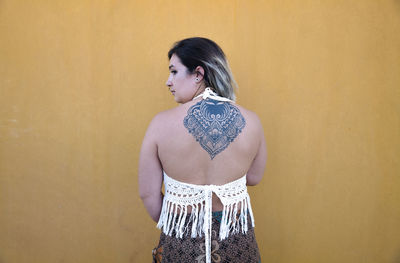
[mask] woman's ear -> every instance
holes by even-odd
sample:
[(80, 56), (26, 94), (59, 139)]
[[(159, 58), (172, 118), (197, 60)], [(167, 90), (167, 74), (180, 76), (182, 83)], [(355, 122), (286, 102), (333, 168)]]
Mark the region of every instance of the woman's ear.
[(195, 75), (197, 83), (198, 82), (202, 81), (204, 77), (204, 71), (203, 67), (199, 66), (197, 66), (195, 70)]

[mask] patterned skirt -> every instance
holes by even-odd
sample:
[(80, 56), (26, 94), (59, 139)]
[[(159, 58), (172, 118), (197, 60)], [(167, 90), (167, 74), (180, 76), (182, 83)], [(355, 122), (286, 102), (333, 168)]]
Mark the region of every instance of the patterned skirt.
[[(230, 234), (229, 237), (221, 241), (218, 237), (220, 222), (221, 222), (222, 212), (213, 212), (212, 219), (212, 230), (211, 253), (211, 258), (213, 263), (261, 263), (259, 251), (254, 232), (250, 222), (250, 217), (248, 220), (248, 230), (246, 234), (239, 233), (237, 234)], [(192, 238), (188, 234), (182, 238), (176, 238), (174, 235), (168, 236), (161, 232), (159, 243), (157, 247), (153, 249), (153, 263), (181, 263), (179, 262), (186, 263), (191, 262), (202, 263), (206, 263), (205, 242), (204, 234), (202, 237)]]

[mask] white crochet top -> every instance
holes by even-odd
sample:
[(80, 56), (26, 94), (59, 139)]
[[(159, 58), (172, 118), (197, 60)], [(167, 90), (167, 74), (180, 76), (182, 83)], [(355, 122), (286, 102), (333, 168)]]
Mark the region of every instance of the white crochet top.
[[(219, 198), (223, 205), (222, 216), (219, 234), (220, 241), (227, 238), (229, 234), (244, 233), (248, 232), (248, 221), (247, 217), (249, 212), (253, 228), (254, 226), (254, 219), (248, 194), (246, 184), (246, 175), (232, 182), (222, 185), (200, 185), (190, 184), (178, 181), (170, 177), (164, 172), (164, 178), (165, 194), (163, 202), (162, 209), (157, 227), (161, 229), (167, 235), (171, 236), (174, 230), (176, 238), (182, 238), (184, 234), (191, 234), (191, 238), (201, 237), (205, 233), (206, 259), (206, 263), (211, 262), (211, 234), (212, 212), (212, 194), (215, 193)], [(192, 208), (188, 221), (186, 222), (188, 207)], [(190, 222), (192, 224), (191, 229), (187, 229)]]

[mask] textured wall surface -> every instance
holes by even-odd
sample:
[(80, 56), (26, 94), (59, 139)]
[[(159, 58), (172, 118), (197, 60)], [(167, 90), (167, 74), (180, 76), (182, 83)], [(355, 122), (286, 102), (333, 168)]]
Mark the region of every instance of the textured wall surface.
[(225, 50), (239, 86), (238, 103), (258, 113), (264, 126), (268, 152), (267, 168), (262, 184), (250, 189), (256, 220), (256, 232), (263, 262), (295, 263), (299, 262), (378, 263), (400, 262), (400, 4), (399, 0), (303, 1), (251, 1), (237, 0), (115, 1), (111, 0), (31, 1), (0, 0), (0, 263), (23, 263), (150, 262), (151, 249), (156, 245), (159, 233), (144, 208), (138, 195), (137, 175), (138, 153), (144, 133), (152, 117), (158, 112), (176, 106), (164, 83), (168, 75), (167, 51), (174, 41), (191, 36), (204, 36), (215, 40)]

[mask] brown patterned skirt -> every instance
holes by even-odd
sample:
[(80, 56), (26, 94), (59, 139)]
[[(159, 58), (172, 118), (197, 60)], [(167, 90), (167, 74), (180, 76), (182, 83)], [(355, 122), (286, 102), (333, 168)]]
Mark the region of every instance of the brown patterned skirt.
[[(222, 212), (213, 212), (212, 219), (212, 229), (211, 256), (212, 262), (219, 263), (261, 263), (259, 251), (254, 232), (250, 222), (252, 221), (248, 218), (248, 230), (246, 234), (239, 233), (237, 234), (230, 234), (229, 237), (221, 241), (218, 237), (219, 229), (221, 220)], [(186, 235), (182, 238), (176, 238), (174, 233), (170, 237), (161, 232), (159, 243), (157, 247), (153, 249), (153, 263), (157, 263), (161, 262), (166, 263), (184, 263), (191, 262), (204, 263), (206, 262), (205, 245), (205, 240), (204, 236), (195, 238), (191, 238), (190, 235)]]

